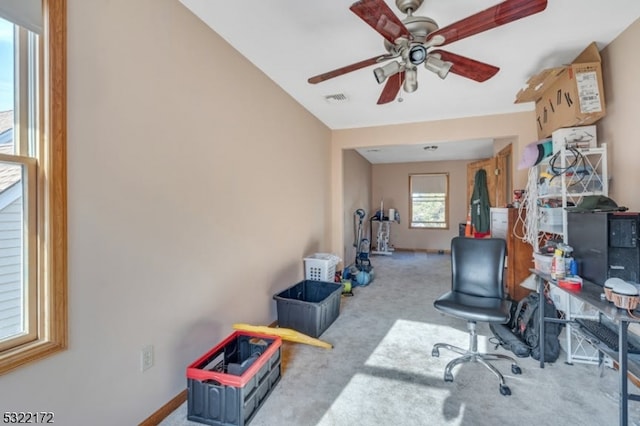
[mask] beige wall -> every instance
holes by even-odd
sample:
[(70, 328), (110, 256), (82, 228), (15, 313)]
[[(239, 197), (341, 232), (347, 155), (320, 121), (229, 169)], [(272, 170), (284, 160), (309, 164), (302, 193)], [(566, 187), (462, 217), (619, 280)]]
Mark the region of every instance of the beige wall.
[[(233, 322), (268, 324), (277, 319), (273, 294), (303, 279), (303, 255), (328, 249), (330, 131), (175, 0), (98, 1), (68, 0), (68, 76), (69, 350), (0, 377), (0, 407), (9, 411), (54, 411), (56, 425), (135, 425), (186, 388), (185, 367), (232, 332)], [(140, 373), (140, 349), (149, 343), (155, 346), (155, 367)]]
[[(522, 149), (526, 144), (538, 140), (535, 125), (535, 113), (531, 111), (518, 113), (416, 123), (399, 125), (339, 130), (332, 132), (331, 174), (333, 207), (332, 214), (332, 248), (337, 253), (341, 251), (344, 238), (343, 208), (343, 150), (352, 148), (439, 142), (449, 140), (468, 140), (480, 138), (494, 138), (503, 141), (513, 141), (513, 151), (514, 159), (519, 159)], [(526, 187), (526, 171), (518, 171), (514, 169), (516, 187)], [(374, 196), (371, 202), (380, 203)]]
[(356, 209), (364, 209), (366, 214), (363, 220), (363, 239), (369, 234), (368, 218), (373, 214), (371, 204), (372, 165), (355, 150), (345, 150), (343, 153), (343, 171), (344, 181), (343, 186), (344, 190), (343, 197), (343, 221), (345, 230), (343, 244), (344, 261), (343, 266), (346, 267), (355, 261), (356, 249), (353, 242), (356, 242), (356, 228), (358, 219), (354, 217)]
[[(441, 250), (449, 250), (451, 238), (459, 234), (458, 224), (466, 220), (468, 202), (466, 198), (466, 182), (468, 161), (440, 161), (436, 162), (422, 162), (387, 164), (377, 164), (373, 166), (372, 200), (378, 207), (380, 200), (384, 200), (384, 209), (394, 208), (400, 213), (400, 223), (394, 223), (390, 225), (390, 241), (393, 246), (400, 249)], [(449, 173), (449, 229), (436, 230), (418, 229), (410, 229), (409, 201), (409, 175), (420, 173)], [(375, 246), (376, 240), (374, 235), (373, 242)], [(377, 231), (374, 224), (374, 233)]]
[(640, 211), (640, 198), (638, 188), (640, 180), (640, 129), (639, 116), (640, 82), (637, 71), (640, 67), (640, 20), (638, 20), (602, 51), (605, 97), (608, 115), (597, 123), (599, 141), (608, 143), (609, 169), (611, 177), (610, 196), (620, 205), (628, 206), (631, 211)]
[[(10, 373), (0, 379), (1, 408), (18, 411), (55, 411), (58, 424), (128, 425), (138, 423), (186, 387), (185, 366), (231, 332), (232, 322), (264, 324), (275, 320), (273, 293), (303, 278), (302, 256), (314, 251), (345, 251), (345, 224), (362, 195), (355, 188), (366, 185), (367, 167), (358, 160), (357, 184), (345, 190), (345, 165), (352, 162), (343, 151), (357, 147), (472, 139), (479, 137), (512, 138), (518, 142), (513, 158), (518, 159), (523, 145), (536, 139), (533, 113), (525, 113), (331, 132), (174, 0), (98, 1), (68, 0), (69, 306), (70, 338), (68, 351)], [(600, 137), (611, 143), (615, 193), (622, 202), (639, 211), (640, 203), (633, 185), (638, 181), (636, 111), (639, 26), (637, 22), (604, 52), (609, 115), (600, 126)], [(155, 345), (155, 366), (143, 374), (139, 370), (140, 349), (146, 344)], [(525, 175), (516, 177), (516, 186), (523, 186)]]

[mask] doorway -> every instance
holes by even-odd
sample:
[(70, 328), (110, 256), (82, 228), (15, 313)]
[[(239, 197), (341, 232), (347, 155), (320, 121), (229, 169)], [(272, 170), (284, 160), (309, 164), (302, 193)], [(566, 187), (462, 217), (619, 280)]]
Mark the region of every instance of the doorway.
[(487, 186), (491, 207), (503, 207), (508, 205), (511, 201), (510, 194), (513, 194), (512, 173), (512, 166), (513, 162), (512, 155), (512, 144), (509, 144), (498, 152), (495, 157), (476, 161), (469, 163), (467, 167), (467, 203), (470, 201), (476, 173), (481, 169), (485, 170), (487, 177)]

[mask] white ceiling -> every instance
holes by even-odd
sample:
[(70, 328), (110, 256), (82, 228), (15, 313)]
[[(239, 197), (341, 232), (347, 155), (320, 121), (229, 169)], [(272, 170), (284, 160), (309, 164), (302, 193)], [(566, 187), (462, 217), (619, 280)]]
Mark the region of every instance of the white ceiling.
[(490, 158), (493, 154), (493, 139), (480, 139), (478, 140), (452, 141), (446, 141), (435, 143), (428, 143), (413, 145), (395, 145), (393, 146), (362, 148), (356, 150), (370, 162), (374, 164), (389, 163), (400, 163), (422, 161), (469, 160), (484, 158)]
[[(533, 103), (514, 104), (515, 95), (531, 76), (543, 69), (569, 63), (593, 40), (602, 49), (640, 16), (640, 0), (550, 0), (545, 11), (447, 45), (443, 49), (500, 67), (499, 73), (483, 84), (452, 74), (443, 80), (420, 66), (418, 73), (419, 89), (413, 93), (399, 92), (402, 100), (383, 105), (376, 104), (383, 87), (375, 81), (371, 66), (314, 85), (307, 82), (309, 77), (385, 53), (382, 36), (348, 9), (354, 0), (297, 1), (293, 0), (247, 0), (243, 1), (179, 0), (291, 96), (331, 129), (345, 129), (533, 110)], [(501, 2), (497, 0), (426, 0), (414, 15), (429, 16), (443, 27)], [(348, 100), (337, 103), (326, 102), (325, 95), (344, 94)], [(402, 20), (405, 16), (397, 8), (394, 0), (384, 0)]]

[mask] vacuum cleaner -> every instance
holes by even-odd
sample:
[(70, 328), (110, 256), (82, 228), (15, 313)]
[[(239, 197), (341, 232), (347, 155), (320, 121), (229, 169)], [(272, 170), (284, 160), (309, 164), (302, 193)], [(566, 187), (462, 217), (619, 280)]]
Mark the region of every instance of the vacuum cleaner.
[(373, 267), (369, 258), (370, 250), (370, 240), (363, 236), (363, 225), (366, 212), (362, 209), (357, 209), (354, 214), (355, 239), (353, 244), (356, 249), (356, 256), (353, 264), (346, 268), (346, 272), (344, 278), (351, 280), (353, 286), (365, 286), (369, 284), (373, 281)]

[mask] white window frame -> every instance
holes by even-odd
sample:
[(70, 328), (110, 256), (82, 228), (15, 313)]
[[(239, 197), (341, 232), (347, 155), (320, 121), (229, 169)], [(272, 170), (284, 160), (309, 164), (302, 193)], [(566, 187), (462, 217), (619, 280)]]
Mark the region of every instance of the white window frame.
[[(14, 110), (16, 124), (14, 136), (17, 146), (24, 145), (26, 130), (30, 133), (29, 139), (37, 153), (36, 158), (27, 158), (23, 155), (9, 156), (0, 156), (0, 160), (23, 163), (36, 178), (34, 182), (26, 182), (28, 200), (35, 202), (36, 207), (27, 205), (28, 214), (33, 216), (28, 220), (36, 226), (27, 228), (26, 246), (32, 248), (32, 255), (28, 255), (28, 292), (35, 301), (36, 310), (29, 310), (31, 317), (28, 336), (12, 342), (6, 339), (0, 347), (0, 375), (63, 350), (68, 344), (67, 317), (67, 247), (66, 130), (66, 0), (42, 0), (43, 32), (39, 38), (37, 59), (40, 63), (40, 74), (29, 78), (38, 80), (37, 91), (38, 107), (18, 108)], [(24, 126), (25, 116), (32, 120), (37, 115), (38, 128)], [(19, 96), (23, 96), (24, 86), (19, 87)], [(24, 150), (20, 148), (17, 154), (24, 154)]]
[[(409, 207), (410, 229), (449, 230), (449, 199), (450, 198), (449, 177), (449, 173), (417, 173), (409, 175)], [(417, 197), (414, 191), (414, 178), (417, 179), (421, 177), (436, 178), (441, 178), (444, 180), (441, 184), (445, 187), (444, 196), (444, 217), (443, 221), (433, 222), (418, 221), (414, 220), (414, 202)]]

